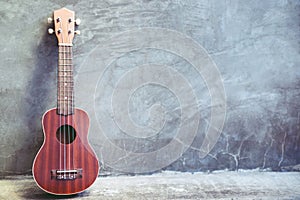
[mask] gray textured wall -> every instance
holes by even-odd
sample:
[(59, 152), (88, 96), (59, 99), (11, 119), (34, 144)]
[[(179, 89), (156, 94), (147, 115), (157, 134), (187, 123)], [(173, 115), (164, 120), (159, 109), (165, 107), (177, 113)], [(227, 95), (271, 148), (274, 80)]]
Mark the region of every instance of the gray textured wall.
[[(102, 165), (103, 172), (120, 171), (129, 173), (154, 171), (161, 169), (188, 171), (199, 171), (227, 169), (271, 168), (277, 170), (283, 167), (300, 163), (300, 129), (300, 93), (299, 89), (300, 79), (300, 45), (299, 18), (300, 0), (241, 1), (195, 0), (158, 1), (142, 0), (138, 1), (120, 0), (99, 1), (95, 0), (79, 1), (34, 1), (0, 0), (0, 42), (1, 46), (0, 81), (0, 136), (0, 174), (19, 174), (30, 172), (33, 159), (42, 143), (41, 116), (46, 110), (55, 106), (56, 92), (56, 71), (57, 53), (55, 37), (47, 34), (47, 26), (46, 20), (54, 10), (64, 6), (75, 11), (77, 16), (81, 18), (82, 24), (79, 28), (82, 34), (74, 39), (74, 62), (76, 69), (76, 104), (88, 111), (92, 122), (89, 137)], [(226, 99), (226, 118), (220, 137), (217, 130), (211, 137), (207, 131), (214, 120), (223, 115), (213, 112), (214, 107), (223, 106)], [(202, 153), (205, 136), (209, 137), (208, 151)], [(193, 94), (195, 98), (189, 103), (189, 94)], [(223, 90), (227, 98), (222, 100), (222, 94)], [(173, 147), (174, 137), (179, 141)], [(177, 132), (182, 128), (186, 130), (182, 133)], [(190, 83), (184, 86), (184, 80)], [(131, 91), (129, 86), (135, 86)], [(214, 70), (214, 65), (219, 71)]]

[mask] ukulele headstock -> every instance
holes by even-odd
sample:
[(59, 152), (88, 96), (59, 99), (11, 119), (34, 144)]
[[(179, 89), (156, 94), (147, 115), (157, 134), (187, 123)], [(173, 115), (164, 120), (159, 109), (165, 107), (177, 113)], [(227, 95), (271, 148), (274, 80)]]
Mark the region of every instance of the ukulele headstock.
[(48, 23), (49, 23), (54, 25), (54, 29), (50, 28), (48, 29), (48, 33), (51, 34), (55, 33), (59, 45), (71, 46), (75, 34), (80, 34), (80, 31), (76, 30), (75, 29), (75, 25), (79, 25), (80, 23), (80, 19), (75, 19), (75, 12), (65, 8), (62, 8), (58, 10), (55, 10), (53, 16), (55, 18), (48, 18)]

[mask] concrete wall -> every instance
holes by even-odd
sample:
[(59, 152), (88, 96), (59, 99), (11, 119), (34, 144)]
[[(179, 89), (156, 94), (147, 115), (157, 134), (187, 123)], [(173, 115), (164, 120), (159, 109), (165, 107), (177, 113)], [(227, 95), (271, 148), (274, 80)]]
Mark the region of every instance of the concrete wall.
[(74, 38), (74, 57), (76, 88), (76, 105), (85, 109), (90, 114), (91, 124), (89, 138), (98, 156), (102, 166), (102, 173), (115, 172), (135, 173), (156, 171), (162, 169), (186, 171), (200, 171), (226, 169), (250, 169), (255, 168), (279, 170), (283, 167), (300, 163), (300, 135), (299, 124), (300, 94), (299, 17), (300, 1), (296, 0), (241, 1), (235, 0), (222, 1), (194, 0), (159, 1), (142, 0), (138, 1), (120, 0), (99, 1), (95, 0), (79, 1), (36, 1), (0, 0), (0, 60), (0, 110), (2, 114), (0, 118), (0, 175), (30, 173), (34, 157), (43, 141), (41, 126), (41, 116), (48, 109), (56, 106), (56, 82), (57, 42), (55, 37), (47, 34), (47, 17), (51, 16), (53, 10), (65, 7), (75, 11), (82, 21), (80, 27), (81, 35)]

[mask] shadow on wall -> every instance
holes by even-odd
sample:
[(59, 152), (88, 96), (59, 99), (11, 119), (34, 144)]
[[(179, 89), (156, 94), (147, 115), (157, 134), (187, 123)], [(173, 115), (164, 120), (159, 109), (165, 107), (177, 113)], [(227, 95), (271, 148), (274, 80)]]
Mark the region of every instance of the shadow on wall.
[[(44, 112), (51, 107), (55, 107), (55, 103), (56, 97), (56, 83), (57, 55), (58, 51), (56, 37), (47, 33), (47, 24), (42, 24), (41, 26), (44, 33), (36, 50), (35, 55), (35, 65), (33, 66), (31, 79), (27, 83), (24, 101), (25, 106), (23, 115), (24, 123), (27, 129), (23, 132), (26, 136), (21, 149), (16, 154), (16, 163), (11, 163), (16, 166), (20, 166), (22, 168), (17, 170), (19, 173), (31, 173), (31, 167), (35, 156), (43, 141), (43, 135), (41, 123), (42, 116)], [(26, 149), (26, 151), (22, 151), (22, 149)]]

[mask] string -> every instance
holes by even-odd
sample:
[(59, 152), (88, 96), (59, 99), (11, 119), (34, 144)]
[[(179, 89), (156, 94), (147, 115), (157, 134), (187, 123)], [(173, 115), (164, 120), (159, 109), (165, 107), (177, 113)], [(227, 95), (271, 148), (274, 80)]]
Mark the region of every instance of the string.
[[(64, 156), (65, 162), (65, 169), (67, 170), (67, 152), (67, 145), (68, 143), (67, 138), (69, 141), (68, 135), (69, 137), (69, 133), (68, 112), (68, 88), (65, 84), (65, 97), (66, 107), (64, 115), (65, 115), (66, 122), (65, 123), (65, 128), (66, 126), (67, 130), (64, 135), (65, 137), (64, 143), (65, 153), (65, 158)], [(66, 46), (64, 46), (65, 60), (63, 74), (64, 79), (64, 83), (68, 83), (68, 78), (66, 70), (68, 63), (68, 56), (67, 51), (68, 47)]]
[[(72, 51), (71, 46), (68, 46), (67, 49), (68, 61), (67, 66), (69, 67), (66, 73), (67, 75), (68, 73), (69, 83), (67, 91), (68, 95), (67, 104), (67, 113), (71, 118), (71, 122), (73, 121), (72, 114), (72, 102), (73, 98), (72, 94), (73, 90), (73, 76), (72, 55)], [(73, 140), (74, 134), (73, 136), (74, 132), (72, 128), (71, 130), (71, 126), (68, 126), (68, 134), (69, 158), (69, 167), (71, 170), (71, 148), (72, 146), (72, 151), (74, 154), (73, 149), (73, 145), (71, 145), (71, 141)], [(72, 20), (69, 20), (68, 29), (69, 31), (70, 29), (70, 27), (69, 27)], [(71, 34), (72, 33), (68, 32), (68, 37), (70, 33)], [(72, 139), (71, 136), (71, 131), (72, 133)], [(73, 123), (69, 124), (67, 125), (73, 125), (71, 124)], [(70, 38), (69, 41), (70, 43)]]
[[(61, 83), (60, 79), (59, 74), (61, 62), (61, 49), (59, 45), (59, 49), (58, 56), (59, 57), (58, 64), (58, 70), (57, 74), (58, 84), (57, 101), (57, 109), (58, 107), (57, 113), (59, 116), (59, 141), (61, 141), (61, 117), (60, 113), (61, 108), (61, 104), (60, 100), (61, 96), (61, 90), (60, 81)], [(59, 143), (60, 147), (59, 145), (59, 170), (61, 170), (61, 143)]]
[[(70, 168), (70, 128), (69, 124), (70, 125), (68, 120), (70, 119), (68, 119), (69, 113), (69, 87), (66, 87), (67, 93), (67, 113), (66, 111), (67, 117), (67, 121), (68, 127), (67, 125), (68, 137), (68, 141), (67, 143), (69, 147), (69, 160), (68, 158), (69, 164), (69, 170)], [(66, 46), (66, 55), (68, 55), (67, 58), (66, 62), (67, 62), (66, 68), (67, 66), (70, 67), (69, 64), (70, 64), (69, 61), (69, 48), (70, 47)], [(66, 79), (67, 81), (69, 77), (68, 72), (66, 69), (65, 73), (66, 77)], [(68, 81), (67, 82), (70, 84)]]
[[(61, 166), (63, 165), (62, 158), (62, 124), (63, 124), (62, 119), (62, 111), (63, 107), (62, 102), (63, 90), (61, 84), (62, 80), (61, 79), (60, 73), (62, 65), (64, 61), (63, 60), (64, 56), (62, 46), (59, 46), (59, 61), (58, 78), (59, 82), (58, 84), (59, 88), (58, 101), (59, 106), (58, 104), (59, 110), (58, 108), (59, 120), (59, 130), (60, 148), (60, 154), (59, 158), (60, 162), (59, 170), (62, 170), (63, 167)], [(63, 41), (63, 37), (61, 37), (62, 42)], [(60, 25), (60, 30), (61, 28), (61, 23)]]
[[(65, 120), (64, 121), (63, 127), (64, 125), (64, 134), (63, 132), (64, 141), (63, 139), (64, 143), (63, 141), (64, 149), (64, 154), (63, 158), (64, 164), (64, 171), (66, 171), (66, 131), (65, 129), (66, 125), (65, 127), (66, 119), (67, 119), (65, 114), (66, 108), (66, 104), (65, 100), (67, 100), (66, 97), (66, 93), (65, 89), (66, 90), (65, 86), (63, 86), (63, 103), (64, 107), (62, 115), (63, 113), (64, 117)], [(66, 59), (65, 46), (63, 46), (63, 56), (64, 54), (63, 63), (63, 83), (65, 83), (66, 82), (64, 74), (65, 69)]]
[[(74, 79), (73, 68), (74, 70), (73, 65), (73, 59), (72, 46), (69, 47), (70, 53), (69, 51), (70, 59), (70, 77), (71, 81), (69, 89), (70, 88), (71, 95), (70, 93), (71, 103), (71, 107), (70, 105), (71, 112), (70, 110), (71, 118), (72, 123), (73, 121), (73, 114), (75, 114), (74, 111)], [(74, 168), (74, 145), (72, 145), (72, 155), (73, 153), (72, 160), (72, 164)], [(75, 137), (75, 130), (74, 128), (76, 127), (73, 127), (72, 132), (72, 142), (74, 141)]]
[[(68, 126), (68, 135), (69, 157), (69, 169), (71, 169), (71, 147), (70, 149), (71, 141), (71, 126)], [(69, 86), (67, 89), (68, 98), (67, 101), (67, 113), (68, 115), (71, 114), (69, 108), (70, 110), (69, 100), (70, 102), (70, 94), (71, 90), (70, 92), (71, 80), (71, 75), (69, 74), (67, 77), (70, 79)], [(70, 69), (67, 70), (66, 74), (70, 73), (71, 73), (70, 71), (71, 67), (70, 52), (70, 47), (67, 47), (68, 51), (67, 52), (68, 57), (69, 55), (68, 60), (68, 65), (67, 65)], [(68, 125), (70, 125), (69, 122), (68, 123), (67, 121)]]
[[(61, 164), (62, 166), (63, 164), (64, 177), (67, 175), (65, 174), (66, 168), (66, 148), (65, 141), (66, 143), (65, 124), (65, 120), (64, 121), (62, 120), (66, 118), (63, 116), (66, 109), (65, 106), (65, 85), (63, 85), (63, 89), (62, 94), (63, 94), (62, 96), (60, 92), (59, 98), (60, 110), (59, 112), (60, 116), (60, 159), (60, 161), (62, 157), (63, 163), (60, 164), (60, 168), (62, 168)], [(62, 49), (61, 55), (62, 54), (61, 64), (58, 75), (59, 75), (59, 86), (61, 90), (61, 84), (65, 84), (65, 75), (64, 77), (65, 63), (66, 59), (65, 58), (65, 47), (64, 45), (59, 48), (60, 49)], [(62, 30), (62, 24), (60, 19), (60, 31), (61, 39), (62, 43), (66, 43), (64, 41)], [(63, 159), (62, 156), (61, 147), (63, 144)], [(63, 143), (62, 140), (62, 131), (63, 133)], [(63, 72), (63, 77), (62, 75)], [(62, 67), (62, 71), (61, 69)]]

